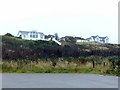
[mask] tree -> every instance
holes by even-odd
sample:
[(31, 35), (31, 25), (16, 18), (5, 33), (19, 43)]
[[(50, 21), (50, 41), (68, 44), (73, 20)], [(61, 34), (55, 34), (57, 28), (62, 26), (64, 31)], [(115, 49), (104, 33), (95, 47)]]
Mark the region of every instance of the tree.
[(76, 38), (71, 36), (65, 36), (65, 41), (68, 42), (72, 43), (76, 43)]
[(55, 39), (59, 41), (59, 38), (58, 33), (55, 33)]
[(7, 33), (3, 36), (7, 36), (14, 37), (12, 34), (8, 33)]

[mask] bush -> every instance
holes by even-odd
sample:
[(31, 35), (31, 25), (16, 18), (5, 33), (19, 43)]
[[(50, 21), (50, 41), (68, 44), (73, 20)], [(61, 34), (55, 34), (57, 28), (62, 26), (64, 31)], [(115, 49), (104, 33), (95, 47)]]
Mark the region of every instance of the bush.
[(8, 33), (7, 33), (3, 36), (7, 36), (14, 37), (12, 34)]

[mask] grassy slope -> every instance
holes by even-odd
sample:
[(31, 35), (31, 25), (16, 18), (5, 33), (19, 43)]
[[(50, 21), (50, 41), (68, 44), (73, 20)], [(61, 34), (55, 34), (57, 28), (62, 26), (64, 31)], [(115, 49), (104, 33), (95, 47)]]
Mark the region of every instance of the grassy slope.
[[(68, 63), (70, 64), (66, 64), (69, 62), (65, 62), (66, 60), (61, 62), (57, 62), (57, 64), (54, 68), (51, 64), (51, 61), (43, 62), (44, 61), (34, 62), (29, 62), (25, 63), (24, 61), (18, 62), (13, 61), (13, 62), (8, 61), (2, 62), (1, 62), (3, 66), (3, 72), (8, 73), (14, 73), (12, 72), (17, 73), (100, 73), (105, 74), (120, 75), (117, 70), (114, 70), (109, 67), (109, 65), (105, 67), (103, 67), (103, 64), (95, 66), (97, 67), (95, 68), (91, 68), (91, 62), (85, 65), (79, 65), (79, 63), (75, 64), (77, 63), (73, 61), (74, 62), (70, 62)], [(51, 41), (47, 42), (48, 41), (39, 41), (25, 40), (13, 37), (5, 36), (4, 35), (2, 39), (3, 43), (8, 42), (6, 43), (10, 43), (16, 46), (20, 46), (21, 45), (30, 46), (31, 48), (38, 47), (44, 47), (46, 46), (57, 47), (59, 46), (55, 43)], [(113, 44), (105, 45), (98, 44), (94, 43), (77, 43), (77, 45), (81, 45), (85, 46), (84, 45), (89, 49), (89, 48), (93, 48), (93, 49), (95, 48), (101, 50), (101, 49), (104, 50), (109, 48), (107, 47), (118, 48), (119, 48), (118, 45)], [(64, 45), (68, 45), (70, 44), (65, 42)], [(106, 60), (107, 62), (106, 58), (103, 59), (103, 57), (101, 60)]]
[(38, 47), (51, 46), (55, 46), (53, 47), (58, 46), (55, 42), (51, 41), (44, 41), (40, 40), (36, 41), (30, 40), (26, 40), (15, 37), (6, 36), (2, 36), (2, 42), (5, 43), (9, 43), (14, 45), (17, 46), (23, 45), (24, 46), (28, 46), (32, 48), (32, 47), (35, 48), (33, 47)]

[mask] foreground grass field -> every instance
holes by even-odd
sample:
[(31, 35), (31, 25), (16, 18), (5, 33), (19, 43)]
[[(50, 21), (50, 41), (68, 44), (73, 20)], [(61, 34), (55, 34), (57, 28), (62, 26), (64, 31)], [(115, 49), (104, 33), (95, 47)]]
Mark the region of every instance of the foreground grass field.
[(107, 58), (103, 58), (97, 57), (98, 61), (96, 59), (94, 62), (89, 60), (85, 61), (86, 60), (78, 60), (76, 59), (72, 60), (72, 58), (67, 60), (62, 59), (60, 58), (57, 60), (44, 60), (42, 59), (33, 61), (27, 60), (19, 60), (15, 61), (11, 60), (5, 60), (1, 62), (2, 68), (2, 72), (5, 73), (85, 73), (102, 74), (107, 74), (120, 76), (120, 69), (116, 67), (114, 68), (113, 69), (113, 65)]

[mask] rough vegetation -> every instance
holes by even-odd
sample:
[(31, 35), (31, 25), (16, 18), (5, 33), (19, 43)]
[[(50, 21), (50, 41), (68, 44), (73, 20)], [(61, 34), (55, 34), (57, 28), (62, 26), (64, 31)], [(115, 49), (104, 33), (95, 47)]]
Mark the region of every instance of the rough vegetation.
[(15, 37), (9, 34), (5, 34), (7, 35), (2, 36), (2, 42), (0, 45), (2, 48), (2, 57), (3, 61), (2, 62), (3, 68), (3, 72), (36, 72), (53, 73), (57, 72), (57, 73), (61, 72), (62, 73), (83, 73), (87, 72), (94, 73), (98, 73), (109, 74), (120, 75), (119, 71), (120, 69), (120, 59), (118, 55), (120, 54), (120, 45), (114, 44), (103, 44), (93, 43), (95, 44), (83, 43), (79, 44), (71, 43), (65, 43), (61, 46), (57, 45), (55, 42), (51, 41), (40, 41), (42, 40), (36, 41), (28, 40), (24, 40), (20, 38)]

